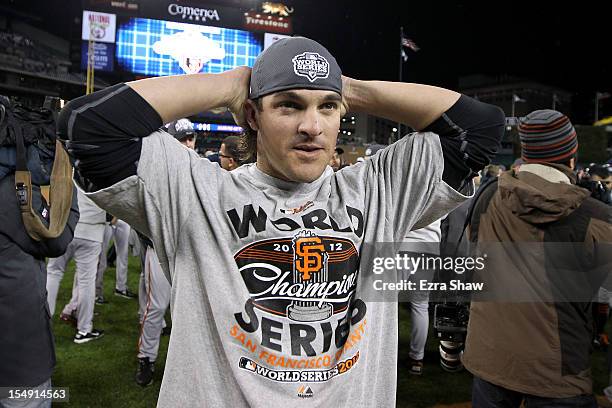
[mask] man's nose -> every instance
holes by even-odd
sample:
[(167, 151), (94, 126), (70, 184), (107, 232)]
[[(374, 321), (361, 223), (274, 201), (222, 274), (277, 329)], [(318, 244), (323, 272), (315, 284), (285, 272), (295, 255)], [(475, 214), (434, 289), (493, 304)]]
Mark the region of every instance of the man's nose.
[(319, 135), (322, 131), (320, 124), (320, 115), (316, 109), (306, 109), (303, 114), (298, 128), (299, 133), (313, 137)]

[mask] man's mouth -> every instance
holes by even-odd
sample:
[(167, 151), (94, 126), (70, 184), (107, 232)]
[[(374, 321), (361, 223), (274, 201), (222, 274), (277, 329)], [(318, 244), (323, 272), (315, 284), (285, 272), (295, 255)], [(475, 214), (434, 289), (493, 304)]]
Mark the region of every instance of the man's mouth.
[(294, 148), (293, 149), (309, 153), (311, 152), (315, 152), (323, 149), (322, 147), (317, 145), (311, 144), (301, 144), (294, 146)]

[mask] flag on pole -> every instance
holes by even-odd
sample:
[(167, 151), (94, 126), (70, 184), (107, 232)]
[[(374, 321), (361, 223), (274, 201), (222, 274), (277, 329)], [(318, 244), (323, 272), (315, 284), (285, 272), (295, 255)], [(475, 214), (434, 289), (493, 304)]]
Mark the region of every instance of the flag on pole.
[(612, 96), (612, 94), (611, 94), (607, 92), (597, 92), (596, 95), (598, 100), (606, 99)]
[(401, 56), (404, 62), (406, 62), (408, 60), (408, 56), (402, 48), (401, 52)]
[(404, 36), (402, 36), (401, 42), (402, 46), (406, 47), (416, 52), (420, 50), (420, 47), (411, 39)]
[(526, 102), (526, 100), (519, 97), (517, 94), (513, 94), (513, 102)]

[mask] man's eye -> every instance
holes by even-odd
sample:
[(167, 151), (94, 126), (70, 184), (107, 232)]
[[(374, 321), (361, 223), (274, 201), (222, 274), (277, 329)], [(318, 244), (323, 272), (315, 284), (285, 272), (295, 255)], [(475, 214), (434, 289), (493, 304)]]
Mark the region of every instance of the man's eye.
[(330, 103), (324, 103), (321, 107), (326, 110), (333, 110), (337, 109), (338, 105), (337, 104), (333, 102), (328, 102)]
[(288, 101), (284, 101), (286, 102), (280, 102), (278, 106), (282, 108), (294, 109), (298, 109), (299, 107), (296, 103)]

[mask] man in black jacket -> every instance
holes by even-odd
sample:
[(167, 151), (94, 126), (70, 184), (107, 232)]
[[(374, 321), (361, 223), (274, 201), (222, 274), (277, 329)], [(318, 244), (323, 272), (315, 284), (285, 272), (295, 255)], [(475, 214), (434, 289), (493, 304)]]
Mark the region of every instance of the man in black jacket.
[[(49, 388), (51, 384), (51, 375), (55, 365), (55, 353), (46, 293), (46, 276), (45, 257), (56, 257), (62, 255), (73, 237), (73, 232), (79, 217), (76, 191), (73, 191), (72, 205), (64, 231), (55, 239), (36, 241), (30, 237), (23, 224), (15, 191), (15, 172), (9, 172), (0, 182), (0, 259), (0, 389), (7, 388), (14, 390), (30, 387), (42, 390)], [(8, 391), (0, 394), (0, 407), (51, 407), (51, 400), (27, 400), (9, 399)], [(50, 213), (39, 187), (32, 185), (32, 206), (43, 223), (48, 226)]]

